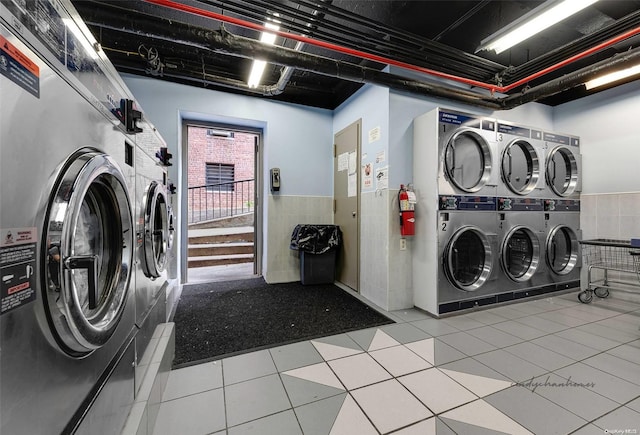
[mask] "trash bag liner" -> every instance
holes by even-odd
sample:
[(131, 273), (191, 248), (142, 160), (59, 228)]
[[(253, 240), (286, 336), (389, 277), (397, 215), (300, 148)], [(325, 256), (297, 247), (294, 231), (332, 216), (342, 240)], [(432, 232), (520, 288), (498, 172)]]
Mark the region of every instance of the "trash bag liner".
[(342, 242), (342, 237), (340, 228), (336, 225), (321, 225), (299, 224), (294, 229), (291, 238), (290, 249), (315, 254), (321, 254), (331, 250), (339, 248)]

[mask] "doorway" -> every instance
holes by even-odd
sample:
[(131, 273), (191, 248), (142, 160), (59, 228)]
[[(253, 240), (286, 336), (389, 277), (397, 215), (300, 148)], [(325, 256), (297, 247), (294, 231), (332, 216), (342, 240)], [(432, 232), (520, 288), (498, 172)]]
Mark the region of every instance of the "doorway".
[(186, 211), (182, 217), (187, 220), (187, 236), (181, 239), (187, 244), (187, 256), (182, 258), (182, 270), (186, 270), (184, 282), (189, 284), (203, 282), (226, 281), (257, 276), (261, 275), (259, 238), (257, 234), (260, 227), (260, 203), (259, 154), (263, 131), (248, 129), (236, 126), (186, 121), (183, 126), (184, 147), (186, 158), (183, 166), (187, 182), (181, 193), (186, 197)]

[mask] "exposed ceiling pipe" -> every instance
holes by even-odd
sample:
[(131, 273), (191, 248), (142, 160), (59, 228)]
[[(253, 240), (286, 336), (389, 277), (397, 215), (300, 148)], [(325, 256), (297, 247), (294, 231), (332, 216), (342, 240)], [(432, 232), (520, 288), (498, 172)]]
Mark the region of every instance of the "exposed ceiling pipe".
[(624, 53), (617, 54), (610, 58), (545, 83), (529, 89), (525, 93), (512, 95), (501, 100), (505, 110), (511, 109), (526, 103), (548, 97), (581, 85), (590, 80), (604, 74), (615, 71), (621, 68), (640, 62), (640, 47)]
[[(507, 86), (499, 86), (449, 74), (401, 62), (388, 58), (313, 39), (302, 35), (297, 35), (282, 31), (272, 32), (281, 36), (349, 55), (373, 61), (423, 73), (440, 78), (454, 81), (478, 88), (487, 89), (491, 92), (505, 93), (544, 75), (556, 70), (630, 37), (640, 34), (640, 27), (637, 27), (575, 55)], [(268, 31), (264, 26), (240, 19), (220, 14), (169, 0), (144, 0), (146, 2), (201, 16), (259, 31)]]
[[(95, 23), (88, 21), (87, 25), (93, 25), (112, 30), (193, 48), (197, 50), (214, 52), (249, 59), (260, 58), (272, 63), (358, 83), (370, 83), (388, 87), (403, 92), (407, 92), (450, 99), (495, 110), (502, 107), (488, 95), (452, 86), (446, 87), (438, 83), (430, 83), (413, 79), (367, 67), (294, 50), (283, 47), (263, 44), (257, 40), (234, 35), (223, 29), (219, 31), (210, 31), (175, 22), (170, 25), (174, 28), (181, 27), (180, 35), (190, 35), (194, 40), (178, 39), (168, 36), (148, 33), (126, 28)], [(234, 88), (247, 92), (262, 94), (264, 85), (253, 90), (245, 83), (237, 80), (221, 78), (221, 86)], [(198, 73), (202, 83), (215, 80), (215, 76)], [(189, 79), (198, 80), (194, 73)]]
[[(172, 28), (181, 27), (180, 34), (190, 34), (194, 40), (177, 40), (171, 37), (146, 33), (131, 29), (101, 25), (89, 22), (88, 24), (101, 26), (105, 28), (189, 47), (203, 51), (210, 51), (248, 59), (259, 57), (273, 63), (359, 83), (367, 83), (388, 87), (395, 90), (433, 97), (447, 98), (467, 104), (494, 110), (507, 110), (528, 102), (551, 96), (563, 91), (582, 84), (595, 76), (613, 71), (634, 62), (640, 61), (640, 47), (600, 62), (546, 83), (508, 97), (498, 97), (439, 83), (429, 83), (366, 67), (281, 47), (262, 44), (257, 40), (233, 35), (225, 30), (217, 31), (210, 31), (179, 23), (172, 23)], [(249, 88), (244, 82), (208, 74), (198, 73), (197, 78), (194, 73), (184, 79), (209, 84), (215, 84), (219, 81), (221, 86), (256, 93), (256, 89)], [(181, 78), (173, 73), (173, 77)]]
[[(279, 80), (273, 85), (269, 86), (265, 86), (262, 91), (264, 96), (274, 96), (279, 95), (283, 93), (293, 74), (296, 69), (290, 66), (286, 66), (281, 70), (281, 74)], [(295, 51), (302, 51), (306, 43), (297, 40), (295, 47), (292, 49)], [(317, 9), (312, 12), (312, 17), (317, 17), (320, 13)], [(312, 28), (311, 23), (307, 23), (307, 27)], [(330, 4), (333, 0), (328, 0), (326, 3)]]

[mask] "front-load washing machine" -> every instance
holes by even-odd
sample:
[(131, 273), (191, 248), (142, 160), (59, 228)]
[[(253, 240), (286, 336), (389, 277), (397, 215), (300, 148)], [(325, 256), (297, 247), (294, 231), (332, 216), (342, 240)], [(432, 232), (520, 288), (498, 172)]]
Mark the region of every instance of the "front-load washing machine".
[(547, 284), (547, 278), (543, 266), (543, 253), (545, 237), (543, 213), (544, 209), (543, 200), (539, 198), (501, 197), (497, 198), (499, 238), (499, 261), (501, 273), (497, 285), (499, 293), (497, 297), (499, 303), (532, 295), (532, 289), (541, 289)]
[(579, 199), (581, 190), (581, 180), (582, 172), (580, 147), (580, 140), (576, 137), (557, 133), (543, 132), (543, 140), (546, 148), (545, 169), (546, 190), (545, 195), (546, 198), (566, 198)]
[[(170, 240), (172, 236), (168, 194), (165, 186), (166, 170), (155, 157), (148, 155), (145, 149), (136, 146), (135, 154), (136, 168), (136, 189), (135, 212), (137, 228), (136, 233), (136, 265), (135, 269), (136, 283), (135, 295), (136, 303), (136, 325), (139, 330), (136, 336), (136, 368), (139, 372), (136, 378), (136, 388), (140, 387), (138, 382), (142, 380), (147, 364), (143, 364), (145, 350), (147, 349), (157, 325), (166, 321), (167, 268), (169, 260)], [(154, 131), (143, 127), (144, 132), (136, 136), (138, 142)], [(146, 137), (147, 142), (154, 138)]]
[(579, 287), (580, 283), (581, 252), (579, 242), (581, 238), (580, 221), (580, 201), (573, 199), (549, 199), (544, 201), (545, 239), (544, 251), (546, 271), (549, 281), (554, 284), (557, 290)]
[(468, 196), (451, 196), (441, 195), (439, 199), (438, 228), (438, 248), (439, 258), (437, 274), (438, 278), (437, 287), (438, 315), (492, 302), (491, 298), (485, 300), (484, 296), (496, 294), (498, 249), (497, 240), (496, 197)]
[(497, 142), (500, 146), (499, 155), (500, 181), (498, 188), (498, 196), (517, 196), (541, 198), (545, 197), (544, 162), (544, 149), (541, 130), (522, 126), (502, 121), (497, 121)]
[[(1, 301), (0, 328), (0, 434), (74, 433), (119, 434), (134, 399), (133, 345), (135, 311), (133, 266), (135, 228), (132, 213), (134, 189), (133, 146), (108, 108), (100, 107), (102, 99), (90, 94), (76, 78), (81, 60), (88, 82), (99, 82), (114, 100), (127, 95), (101, 71), (106, 58), (82, 57), (76, 34), (66, 29), (78, 25), (67, 11), (68, 3), (27, 2), (24, 9), (3, 1), (0, 5), (0, 87), (3, 93), (0, 108), (0, 253)], [(46, 12), (47, 26), (41, 26), (36, 17)], [(19, 26), (20, 33), (14, 33), (13, 26)], [(63, 62), (73, 56), (75, 63)]]
[[(496, 196), (496, 188), (498, 183), (499, 171), (497, 166), (496, 123), (494, 119), (443, 109), (436, 109), (437, 123), (437, 134), (439, 162), (438, 173), (438, 195), (469, 195)], [(419, 142), (414, 146), (426, 146), (429, 137)]]

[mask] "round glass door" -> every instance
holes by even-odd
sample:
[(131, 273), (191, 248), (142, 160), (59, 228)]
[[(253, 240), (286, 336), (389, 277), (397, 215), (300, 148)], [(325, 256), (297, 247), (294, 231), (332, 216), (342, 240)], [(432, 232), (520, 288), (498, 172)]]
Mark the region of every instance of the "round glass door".
[(469, 193), (476, 192), (486, 185), (490, 178), (492, 167), (492, 163), (491, 152), (488, 144), (485, 139), (473, 130), (463, 129), (456, 132), (450, 139), (445, 150), (444, 161), (444, 170), (447, 177), (455, 186), (464, 191)]
[(538, 267), (540, 255), (540, 243), (538, 238), (532, 230), (523, 226), (516, 226), (509, 231), (503, 240), (501, 260), (504, 272), (514, 281), (519, 282), (523, 282), (529, 280)]
[(144, 258), (142, 262), (145, 275), (152, 278), (158, 278), (165, 268), (167, 258), (169, 231), (169, 213), (166, 191), (162, 185), (154, 181), (150, 185), (147, 192), (145, 204), (144, 219), (144, 235), (143, 244)]
[(573, 153), (570, 149), (561, 146), (554, 149), (550, 152), (547, 158), (546, 169), (546, 182), (554, 193), (560, 196), (567, 196), (572, 194), (576, 190), (578, 181), (578, 168), (576, 159)]
[(134, 241), (133, 226), (129, 197), (123, 174), (111, 157), (92, 149), (83, 149), (71, 156), (63, 166), (56, 181), (45, 217), (43, 260), (47, 270), (42, 275), (43, 283), (42, 290), (46, 316), (53, 336), (62, 351), (73, 357), (83, 357), (104, 345), (114, 333), (123, 313), (128, 294)]
[(479, 228), (471, 226), (461, 228), (453, 234), (449, 242), (446, 249), (444, 261), (445, 271), (451, 283), (461, 290), (470, 291), (474, 291), (481, 287), (488, 279), (491, 273), (493, 264), (491, 247), (488, 238)]
[(529, 142), (517, 139), (508, 144), (503, 153), (502, 158), (501, 171), (503, 180), (511, 191), (519, 195), (525, 195), (531, 192), (537, 185), (540, 175), (540, 164), (538, 155), (535, 149)]
[(574, 269), (578, 262), (579, 244), (576, 234), (570, 227), (563, 225), (559, 225), (551, 230), (547, 238), (546, 247), (546, 254), (547, 264), (554, 273), (558, 275), (565, 275), (569, 273)]

